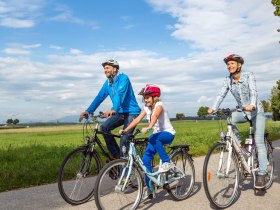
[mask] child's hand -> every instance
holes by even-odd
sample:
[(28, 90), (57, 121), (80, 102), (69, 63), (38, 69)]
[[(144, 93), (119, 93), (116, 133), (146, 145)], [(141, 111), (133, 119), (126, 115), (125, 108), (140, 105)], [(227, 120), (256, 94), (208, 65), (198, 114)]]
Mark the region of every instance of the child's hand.
[(144, 134), (151, 132), (149, 131), (151, 130), (147, 127), (148, 128), (142, 128), (142, 132), (141, 130), (142, 134)]

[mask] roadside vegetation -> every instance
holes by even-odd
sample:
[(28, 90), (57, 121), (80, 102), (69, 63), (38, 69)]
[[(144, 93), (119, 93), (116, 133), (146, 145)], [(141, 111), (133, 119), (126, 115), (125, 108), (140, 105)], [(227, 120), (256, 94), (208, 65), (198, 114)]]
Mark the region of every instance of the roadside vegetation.
[[(82, 125), (68, 125), (66, 126), (50, 126), (44, 127), (13, 129), (0, 129), (0, 192), (21, 188), (40, 185), (50, 183), (55, 183), (58, 169), (65, 156), (76, 147), (83, 144)], [(190, 153), (194, 156), (198, 156), (205, 155), (210, 147), (219, 140), (220, 131), (218, 121), (214, 120), (190, 121), (185, 121), (173, 121), (172, 123), (177, 132), (173, 145), (186, 144), (190, 144)], [(280, 122), (269, 121), (267, 123), (267, 130), (270, 134), (270, 140), (280, 139)], [(240, 124), (239, 128), (244, 139), (247, 135), (248, 131), (248, 124)], [(223, 121), (223, 129), (226, 130), (226, 125)], [(115, 134), (118, 130), (118, 129), (115, 130)], [(144, 126), (140, 124), (139, 127)]]

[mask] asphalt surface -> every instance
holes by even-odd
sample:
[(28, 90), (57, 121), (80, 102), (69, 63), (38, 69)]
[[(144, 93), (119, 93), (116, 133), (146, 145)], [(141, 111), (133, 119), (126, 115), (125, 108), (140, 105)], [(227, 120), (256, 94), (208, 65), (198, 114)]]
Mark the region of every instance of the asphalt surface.
[[(58, 190), (57, 184), (51, 184), (49, 185), (40, 186), (0, 193), (0, 210), (49, 210), (53, 209), (60, 210), (85, 210), (90, 209), (94, 210), (97, 209), (93, 198), (88, 203), (77, 206), (72, 206), (66, 203), (61, 197)], [(249, 180), (241, 184), (241, 192), (239, 197), (235, 203), (227, 209), (242, 210), (264, 210), (262, 209), (276, 210), (280, 210), (280, 140), (273, 142), (274, 149), (274, 182), (271, 188), (266, 191), (254, 191), (252, 183)], [(204, 157), (193, 158), (196, 172), (196, 178), (195, 189), (191, 196), (187, 199), (182, 201), (173, 201), (166, 191), (160, 191), (155, 199), (142, 201), (138, 209), (144, 209), (163, 210), (167, 209), (178, 210), (186, 209), (197, 210), (204, 210), (213, 209), (206, 197), (203, 186), (202, 179), (202, 170)]]

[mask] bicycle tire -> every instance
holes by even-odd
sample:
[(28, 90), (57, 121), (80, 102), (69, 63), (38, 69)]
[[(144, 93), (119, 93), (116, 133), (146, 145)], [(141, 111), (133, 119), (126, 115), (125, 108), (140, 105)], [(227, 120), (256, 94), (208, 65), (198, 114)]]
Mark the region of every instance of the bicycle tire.
[(269, 141), (265, 136), (264, 142), (265, 140), (265, 144), (267, 151), (267, 157), (268, 161), (267, 170), (267, 175), (268, 173), (265, 187), (265, 190), (269, 189), (272, 185), (273, 184), (274, 170), (273, 152), (273, 148), (271, 142), (269, 142)]
[[(195, 181), (195, 170), (192, 159), (191, 158), (187, 153), (181, 150), (178, 150), (173, 153), (170, 156), (171, 161), (181, 170), (187, 175), (169, 184), (168, 191), (168, 192), (172, 198), (174, 200), (178, 201), (186, 199), (191, 193), (193, 189)], [(175, 168), (176, 169), (172, 170), (168, 173), (168, 179), (178, 176), (183, 175)]]
[(77, 148), (68, 154), (63, 161), (58, 172), (58, 177), (57, 177), (59, 192), (63, 199), (68, 203), (72, 205), (77, 205), (82, 204), (86, 202), (93, 196), (94, 190), (94, 181), (96, 176), (101, 169), (102, 165), (101, 161), (98, 155), (95, 151), (91, 152), (89, 147), (86, 146)]
[[(235, 200), (237, 196), (238, 190), (239, 176), (240, 174), (238, 168), (238, 161), (236, 156), (234, 152), (232, 154), (231, 163), (229, 172), (230, 172), (228, 176), (225, 175), (227, 165), (226, 163), (228, 155), (228, 151), (227, 151), (225, 143), (216, 143), (208, 152), (205, 158), (203, 168), (203, 183), (205, 192), (207, 197), (211, 204), (217, 208), (222, 209), (229, 207)], [(221, 170), (218, 172), (219, 165), (221, 166)], [(220, 190), (217, 188), (221, 186)], [(219, 160), (223, 161), (219, 163)], [(233, 182), (230, 184), (229, 182)]]
[[(109, 210), (120, 209), (136, 209), (141, 201), (143, 189), (143, 179), (140, 172), (138, 167), (134, 164), (132, 168), (130, 177), (123, 192), (121, 189), (125, 183), (125, 182), (118, 184), (120, 178), (123, 170), (127, 170), (126, 166), (128, 165), (128, 159), (118, 159), (113, 161), (112, 161), (105, 165), (100, 172), (96, 180), (95, 187), (94, 196), (96, 205), (98, 209), (102, 210), (111, 209)], [(116, 176), (111, 176), (113, 172)]]

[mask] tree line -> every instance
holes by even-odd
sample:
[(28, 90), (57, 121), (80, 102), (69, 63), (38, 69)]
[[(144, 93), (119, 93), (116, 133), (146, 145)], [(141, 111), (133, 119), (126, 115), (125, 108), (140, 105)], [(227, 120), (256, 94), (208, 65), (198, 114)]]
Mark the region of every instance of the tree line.
[(6, 123), (9, 125), (14, 124), (15, 125), (19, 123), (20, 122), (19, 119), (7, 119)]

